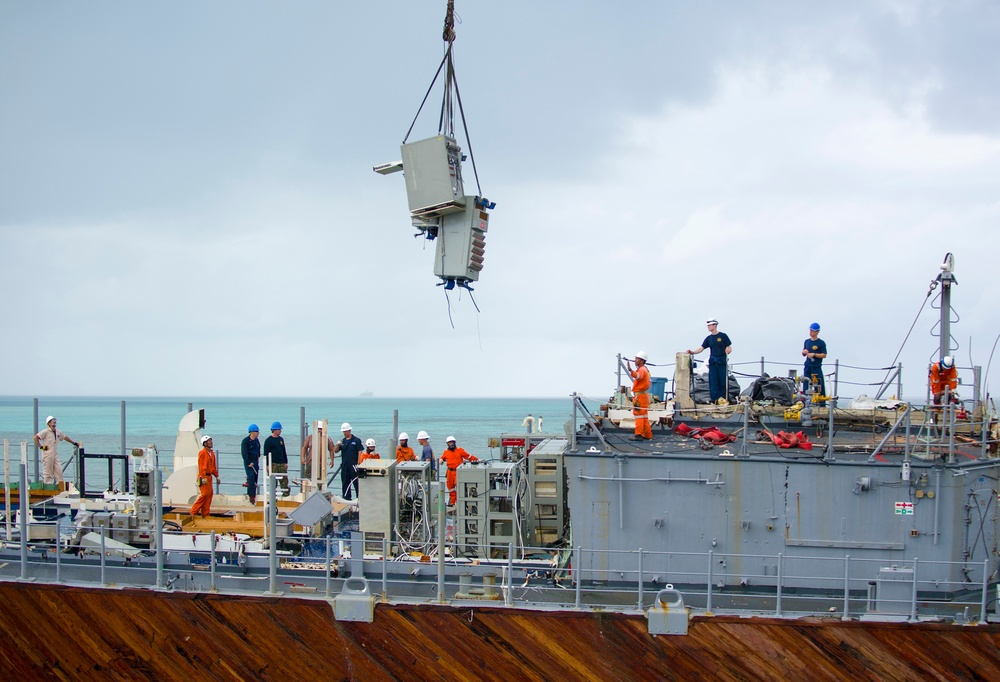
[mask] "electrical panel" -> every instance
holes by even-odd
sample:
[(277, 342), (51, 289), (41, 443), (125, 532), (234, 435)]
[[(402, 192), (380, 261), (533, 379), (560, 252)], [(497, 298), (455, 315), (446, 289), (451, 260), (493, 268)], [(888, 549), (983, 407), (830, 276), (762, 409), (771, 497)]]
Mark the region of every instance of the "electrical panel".
[(563, 456), (567, 441), (563, 439), (547, 439), (530, 450), (525, 460), (527, 474), (530, 503), (527, 510), (527, 524), (530, 531), (527, 535), (531, 544), (538, 547), (546, 546), (559, 540), (562, 536), (568, 520), (566, 510), (566, 483)]
[(382, 554), (384, 539), (388, 547), (392, 542), (392, 525), (395, 518), (396, 500), (395, 469), (397, 464), (396, 460), (380, 459), (371, 459), (358, 464), (359, 502), (359, 528), (364, 540), (364, 552), (369, 553)]
[(511, 543), (516, 548), (522, 547), (521, 531), (523, 516), (519, 487), (520, 477), (516, 465), (490, 462), (483, 464), (464, 464), (457, 469), (457, 507), (455, 535), (458, 554), (465, 557), (503, 559), (507, 558)]
[(478, 281), (484, 262), (486, 233), (488, 229), (489, 215), (479, 199), (469, 196), (463, 211), (442, 217), (435, 249), (434, 274), (446, 281), (452, 280), (460, 282)]
[(402, 160), (409, 207), (411, 216), (442, 216), (451, 213), (463, 211), (469, 198), (465, 196), (461, 173), (462, 152), (456, 141), (446, 134), (401, 145)]
[(433, 511), (431, 509), (431, 489), (432, 473), (431, 462), (427, 461), (398, 462), (395, 467), (396, 493), (395, 518), (393, 544), (400, 553), (419, 552), (426, 555), (429, 551), (432, 538)]

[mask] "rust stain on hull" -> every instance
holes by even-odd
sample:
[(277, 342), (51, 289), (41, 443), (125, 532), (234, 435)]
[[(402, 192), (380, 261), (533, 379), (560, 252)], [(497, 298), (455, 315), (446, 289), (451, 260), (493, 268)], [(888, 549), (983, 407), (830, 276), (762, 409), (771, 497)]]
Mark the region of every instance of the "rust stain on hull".
[(694, 618), (687, 636), (650, 636), (643, 616), (603, 613), (553, 613), (488, 607), (476, 609), (431, 606), (377, 605), (373, 624), (335, 622), (330, 604), (322, 600), (152, 592), (140, 590), (102, 590), (15, 583), (0, 584), (5, 613), (0, 622), (0, 667), (8, 678), (196, 680), (279, 679), (301, 675), (305, 679), (386, 680), (401, 679), (572, 680), (685, 680), (709, 677), (720, 680), (827, 679), (995, 679), (1000, 668), (1000, 626), (913, 625), (843, 622), (838, 619), (786, 620), (716, 616)]

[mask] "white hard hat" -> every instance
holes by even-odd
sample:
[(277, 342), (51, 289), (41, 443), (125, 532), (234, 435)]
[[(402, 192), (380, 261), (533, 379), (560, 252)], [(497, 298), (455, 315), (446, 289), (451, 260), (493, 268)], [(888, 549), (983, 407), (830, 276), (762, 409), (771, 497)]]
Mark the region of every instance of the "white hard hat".
[(418, 441), (419, 440), (424, 439), (429, 439), (429, 434), (425, 431), (420, 431), (417, 436)]
[(446, 442), (457, 442), (455, 437), (453, 436), (449, 436), (446, 438)]
[(374, 447), (376, 446), (376, 442), (374, 439), (370, 438), (366, 440), (365, 445), (367, 447)]
[(403, 432), (399, 434), (398, 439), (399, 441), (408, 440), (408, 434), (405, 432)]
[(709, 325), (714, 324), (718, 324), (718, 320), (716, 318), (712, 317), (705, 322)]
[(45, 423), (47, 424), (52, 421), (56, 419), (54, 416), (50, 415), (46, 417)]
[(644, 361), (648, 361), (648, 356), (646, 352), (644, 351), (640, 351), (635, 354), (635, 358), (641, 359)]
[(204, 445), (207, 441), (212, 440), (212, 437), (208, 435), (203, 435), (200, 440), (200, 444)]
[(952, 356), (943, 356), (941, 363), (944, 368), (949, 369), (954, 366), (954, 360)]
[(350, 424), (346, 422), (343, 422), (341, 426), (341, 431), (344, 432), (352, 430), (352, 428)]

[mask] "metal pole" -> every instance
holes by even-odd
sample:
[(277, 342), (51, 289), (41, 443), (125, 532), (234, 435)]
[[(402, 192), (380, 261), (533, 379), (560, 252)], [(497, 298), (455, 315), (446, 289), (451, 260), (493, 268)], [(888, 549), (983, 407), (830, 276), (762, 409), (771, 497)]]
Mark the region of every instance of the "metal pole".
[(193, 411), (193, 403), (189, 402), (187, 404), (187, 412), (189, 412)]
[(619, 352), (617, 355), (617, 376), (616, 393), (619, 391), (622, 384), (622, 356)]
[[(33, 433), (37, 433), (40, 431), (39, 424), (39, 419), (38, 398), (33, 398)], [(40, 452), (38, 446), (34, 444), (34, 476), (35, 480), (40, 480)]]
[(277, 541), (276, 534), (277, 512), (277, 500), (276, 491), (277, 481), (276, 476), (273, 472), (268, 475), (269, 483), (269, 489), (268, 493), (269, 499), (268, 532), (269, 542), (269, 587), (268, 594), (277, 595), (276, 583), (277, 585), (277, 560), (276, 547)]
[[(120, 423), (121, 431), (121, 439), (120, 454), (125, 456), (126, 452), (126, 401), (122, 399), (120, 407), (121, 411)], [(126, 482), (123, 487), (127, 489), (128, 485)]]
[(782, 586), (783, 564), (783, 553), (778, 553), (777, 576), (776, 605), (776, 615), (780, 617), (782, 614)]
[(10, 491), (10, 484), (11, 480), (10, 473), (9, 450), (9, 443), (8, 439), (4, 439), (3, 443), (4, 449), (4, 481), (5, 503), (5, 517), (6, 539), (9, 543), (12, 539), (11, 517), (10, 512), (11, 508)]
[(837, 407), (839, 392), (839, 358), (834, 363), (834, 379), (833, 383), (834, 385), (833, 406)]
[(332, 538), (327, 535), (326, 542), (326, 560), (325, 583), (325, 597), (329, 599), (331, 591), (331, 548)]
[(154, 513), (156, 552), (156, 587), (163, 590), (164, 584), (164, 541), (163, 521), (162, 514), (163, 510), (162, 503), (162, 473), (159, 466), (158, 455), (157, 453), (154, 474)]
[(210, 534), (210, 541), (211, 545), (210, 550), (210, 591), (214, 593), (216, 591), (216, 534), (213, 529)]
[(897, 366), (897, 399), (902, 400), (902, 363), (900, 362)]
[(508, 543), (508, 561), (507, 565), (508, 571), (508, 588), (505, 602), (507, 606), (512, 606), (513, 575), (513, 543)]
[(989, 581), (989, 577), (988, 573), (989, 569), (989, 560), (984, 558), (983, 565), (983, 578), (982, 585), (981, 606), (980, 619), (979, 623), (984, 625), (988, 623), (986, 614), (987, 608), (987, 598)]
[(917, 578), (918, 560), (915, 556), (913, 562), (913, 585), (911, 601), (911, 606), (910, 621), (914, 623), (917, 619), (917, 604), (918, 582)]
[(907, 403), (906, 412), (905, 434), (904, 445), (904, 461), (910, 461), (910, 439), (912, 419), (912, 414), (911, 405)]
[(581, 563), (582, 548), (578, 545), (575, 549), (574, 570), (574, 577), (576, 581), (575, 590), (575, 608), (580, 609), (581, 607), (581, 592), (582, 588), (581, 571), (582, 566)]
[(106, 536), (107, 526), (101, 526), (101, 546), (100, 569), (101, 586), (106, 586)]
[(437, 528), (438, 538), (437, 551), (438, 555), (437, 576), (437, 581), (438, 603), (444, 603), (445, 599), (444, 593), (445, 589), (445, 540), (446, 524), (444, 490), (439, 481), (438, 490), (438, 519)]
[(743, 427), (740, 452), (740, 456), (744, 457), (748, 456), (747, 443), (747, 438), (749, 427), (749, 418), (750, 400), (748, 400), (744, 403), (743, 416)]
[(27, 445), (27, 441), (22, 441), (22, 459), (20, 469), (19, 498), (20, 524), (20, 546), (21, 580), (27, 580), (27, 560), (28, 516), (30, 512), (28, 502)]
[(639, 547), (638, 554), (639, 559), (638, 564), (638, 610), (642, 612), (643, 606), (643, 548)]
[(616, 457), (618, 468), (618, 481), (619, 515), (619, 524), (620, 529), (624, 529), (624, 494), (622, 477), (623, 479), (623, 461), (620, 455)]
[[(299, 427), (300, 443), (300, 447), (299, 452), (301, 452), (301, 448), (304, 447), (307, 437), (307, 426), (304, 406), (300, 406), (300, 413), (299, 417), (300, 421)], [(299, 476), (305, 478), (305, 462), (300, 456), (300, 463)], [(322, 452), (322, 444), (320, 444), (320, 452)]]
[(765, 360), (764, 356), (761, 356), (760, 363), (760, 375), (762, 379), (765, 375)]
[(58, 527), (59, 522), (55, 520), (56, 538), (55, 552), (56, 572), (56, 576), (55, 580), (57, 584), (61, 582), (61, 544)]
[(844, 603), (842, 620), (849, 620), (849, 596), (850, 574), (850, 556), (845, 554), (844, 561), (845, 559), (844, 580)]
[(836, 398), (834, 395), (833, 399), (827, 401), (828, 418), (827, 431), (827, 446), (825, 456), (827, 461), (832, 461), (835, 459), (834, 454), (834, 440), (833, 436), (834, 430), (834, 417)]
[(713, 574), (714, 552), (713, 550), (709, 550), (708, 556), (709, 562), (707, 584), (707, 593), (706, 612), (712, 612), (712, 590)]
[(387, 540), (385, 536), (383, 536), (382, 541), (382, 600), (383, 602), (387, 601)]

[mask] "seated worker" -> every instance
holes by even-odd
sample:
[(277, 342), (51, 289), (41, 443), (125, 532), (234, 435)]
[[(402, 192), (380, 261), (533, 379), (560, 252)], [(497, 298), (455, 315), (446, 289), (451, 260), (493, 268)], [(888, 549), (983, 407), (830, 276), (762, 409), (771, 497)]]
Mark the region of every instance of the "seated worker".
[(478, 459), (463, 449), (458, 447), (454, 436), (449, 436), (446, 440), (447, 447), (440, 460), (445, 463), (447, 467), (447, 471), (446, 484), (449, 491), (449, 506), (455, 506), (457, 498), (457, 469), (462, 463), (478, 461)]
[(944, 356), (941, 361), (933, 364), (929, 372), (930, 390), (933, 397), (933, 405), (942, 405), (945, 389), (946, 387), (952, 395), (951, 402), (957, 402), (954, 393), (957, 387), (957, 369), (954, 365), (954, 360), (952, 356)]
[(404, 432), (399, 435), (398, 440), (399, 444), (396, 450), (396, 462), (413, 461), (417, 460), (414, 450), (408, 446), (408, 434)]
[(376, 445), (376, 441), (370, 437), (365, 443), (365, 450), (360, 454), (358, 463), (360, 464), (370, 459), (380, 459), (380, 454), (375, 451)]

